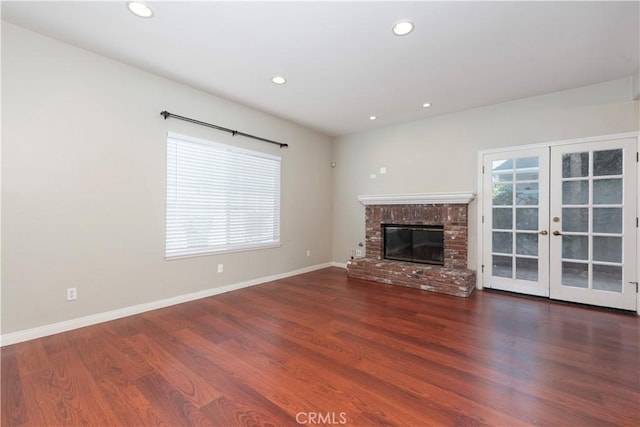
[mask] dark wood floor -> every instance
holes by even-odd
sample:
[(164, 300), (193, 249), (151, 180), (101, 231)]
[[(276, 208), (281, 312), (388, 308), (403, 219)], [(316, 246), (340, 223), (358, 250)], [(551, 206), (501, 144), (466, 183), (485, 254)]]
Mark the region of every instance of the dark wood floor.
[(2, 348), (2, 426), (36, 425), (41, 426), (63, 425), (132, 426), (163, 425), (263, 426), (316, 425), (391, 426), (465, 425), (640, 426), (640, 321), (637, 317), (492, 292), (476, 292), (466, 299), (347, 279), (343, 269), (333, 268)]

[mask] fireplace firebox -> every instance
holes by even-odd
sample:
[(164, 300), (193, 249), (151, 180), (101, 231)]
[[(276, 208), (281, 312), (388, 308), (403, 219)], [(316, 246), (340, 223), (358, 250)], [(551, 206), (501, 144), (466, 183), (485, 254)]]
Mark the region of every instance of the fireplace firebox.
[(383, 255), (385, 259), (427, 264), (444, 265), (444, 227), (435, 225), (413, 225), (383, 224)]

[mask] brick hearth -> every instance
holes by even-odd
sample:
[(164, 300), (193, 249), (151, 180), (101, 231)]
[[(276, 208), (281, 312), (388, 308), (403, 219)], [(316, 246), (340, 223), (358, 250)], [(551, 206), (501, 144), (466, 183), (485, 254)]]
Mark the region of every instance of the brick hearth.
[[(476, 280), (475, 271), (467, 269), (468, 204), (366, 204), (366, 254), (364, 258), (356, 258), (347, 264), (349, 277), (357, 278), (395, 285), (410, 287), (458, 296), (467, 297), (473, 292)], [(444, 265), (440, 266), (383, 259), (383, 224), (414, 225), (440, 225), (444, 227)]]

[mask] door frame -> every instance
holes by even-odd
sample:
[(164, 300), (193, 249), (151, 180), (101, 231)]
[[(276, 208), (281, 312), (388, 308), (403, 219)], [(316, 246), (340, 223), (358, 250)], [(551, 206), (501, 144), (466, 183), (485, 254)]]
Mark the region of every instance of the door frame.
[[(483, 243), (484, 235), (483, 213), (485, 207), (483, 203), (484, 197), (484, 183), (482, 170), (483, 166), (483, 157), (487, 154), (491, 154), (509, 151), (515, 151), (556, 146), (603, 141), (627, 138), (635, 138), (636, 142), (636, 154), (639, 150), (640, 131), (605, 135), (591, 137), (562, 140), (531, 144), (527, 144), (514, 146), (508, 146), (478, 151), (477, 163), (478, 167), (478, 177), (477, 182), (478, 188), (476, 224), (477, 248), (477, 256), (476, 263), (478, 271), (476, 275), (476, 288), (480, 290), (484, 288), (483, 284), (484, 276), (482, 272), (482, 268), (484, 255), (484, 247)], [(636, 219), (639, 215), (640, 195), (640, 163), (636, 162)], [(636, 258), (637, 266), (636, 271), (640, 271), (640, 237), (640, 228), (636, 227)], [(640, 293), (636, 293), (636, 314), (640, 316)]]

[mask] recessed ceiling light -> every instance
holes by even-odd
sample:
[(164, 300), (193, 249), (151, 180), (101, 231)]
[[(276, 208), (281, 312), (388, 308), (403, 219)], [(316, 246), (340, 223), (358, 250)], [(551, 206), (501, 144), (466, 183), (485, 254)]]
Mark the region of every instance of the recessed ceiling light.
[(421, 105), (425, 108), (431, 107), (431, 103), (427, 102), (426, 102)]
[(392, 30), (395, 35), (402, 36), (409, 34), (414, 28), (414, 24), (412, 22), (408, 21), (399, 21), (394, 25)]
[(377, 119), (377, 117), (372, 115), (372, 116), (369, 117), (369, 120), (373, 120), (372, 121)]
[(134, 14), (139, 17), (145, 18), (149, 18), (153, 16), (153, 12), (151, 8), (143, 2), (135, 1), (131, 1), (127, 3), (128, 9)]
[(271, 80), (274, 84), (281, 85), (286, 83), (286, 79), (284, 77), (280, 76), (273, 76)]

